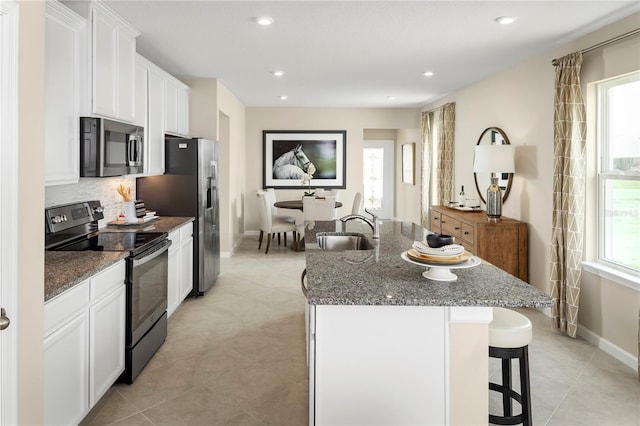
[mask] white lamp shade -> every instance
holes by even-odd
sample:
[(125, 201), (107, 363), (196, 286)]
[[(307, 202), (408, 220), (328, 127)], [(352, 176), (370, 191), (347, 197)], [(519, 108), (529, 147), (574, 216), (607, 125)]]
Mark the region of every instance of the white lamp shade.
[(514, 158), (515, 151), (513, 145), (508, 144), (500, 145), (496, 144), (494, 145), (476, 145), (473, 172), (480, 172), (503, 173), (515, 173), (515, 163)]

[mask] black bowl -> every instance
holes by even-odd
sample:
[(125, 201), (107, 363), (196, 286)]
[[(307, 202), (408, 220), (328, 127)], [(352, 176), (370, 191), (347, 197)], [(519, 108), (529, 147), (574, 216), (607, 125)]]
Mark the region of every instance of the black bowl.
[(434, 234), (428, 234), (426, 238), (429, 246), (433, 248), (438, 248), (447, 245), (453, 244), (455, 239), (452, 235), (440, 234), (432, 233)]

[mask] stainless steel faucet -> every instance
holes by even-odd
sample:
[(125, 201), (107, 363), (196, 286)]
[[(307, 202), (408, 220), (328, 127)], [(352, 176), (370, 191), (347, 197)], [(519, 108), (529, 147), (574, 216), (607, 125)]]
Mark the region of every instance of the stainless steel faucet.
[(379, 221), (377, 216), (366, 208), (365, 207), (365, 212), (372, 216), (372, 219), (368, 219), (368, 218), (362, 215), (358, 214), (350, 214), (345, 216), (340, 219), (342, 223), (346, 223), (347, 221), (355, 219), (359, 219), (363, 221), (368, 224), (371, 228), (373, 232), (373, 239), (379, 239)]

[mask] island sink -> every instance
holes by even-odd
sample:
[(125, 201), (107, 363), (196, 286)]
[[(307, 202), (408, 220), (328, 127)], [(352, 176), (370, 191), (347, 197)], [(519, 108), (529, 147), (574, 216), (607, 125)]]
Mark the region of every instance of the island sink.
[(316, 234), (316, 239), (321, 250), (330, 251), (361, 250), (372, 250), (374, 246), (363, 234), (346, 232), (320, 232)]

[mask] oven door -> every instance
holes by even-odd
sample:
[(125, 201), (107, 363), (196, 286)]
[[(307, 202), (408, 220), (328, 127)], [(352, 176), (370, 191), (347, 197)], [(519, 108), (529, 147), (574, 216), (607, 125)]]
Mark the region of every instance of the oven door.
[(163, 240), (162, 243), (155, 245), (148, 250), (129, 259), (129, 271), (127, 287), (128, 296), (127, 305), (128, 319), (127, 342), (128, 346), (134, 346), (167, 310), (168, 260), (168, 249), (171, 244), (171, 240)]

